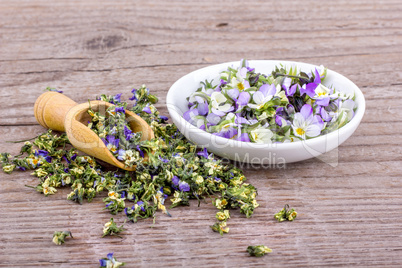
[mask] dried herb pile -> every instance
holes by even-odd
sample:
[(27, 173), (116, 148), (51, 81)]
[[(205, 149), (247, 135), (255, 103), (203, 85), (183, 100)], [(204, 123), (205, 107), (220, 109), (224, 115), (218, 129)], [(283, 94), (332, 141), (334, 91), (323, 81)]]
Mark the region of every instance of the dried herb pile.
[[(0, 153), (0, 160), (4, 172), (33, 170), (32, 175), (38, 177), (38, 184), (32, 187), (46, 196), (55, 194), (60, 187), (71, 187), (71, 192), (66, 198), (81, 204), (86, 200), (90, 203), (96, 195), (106, 191), (107, 195), (103, 200), (105, 207), (112, 214), (125, 214), (127, 220), (136, 222), (141, 218), (155, 217), (158, 210), (170, 215), (170, 209), (180, 205), (189, 205), (189, 199), (203, 200), (209, 197), (218, 210), (215, 223), (210, 227), (221, 234), (228, 232), (227, 221), (230, 217), (229, 208), (237, 208), (249, 218), (258, 205), (256, 201), (257, 189), (250, 184), (245, 183), (246, 179), (241, 170), (216, 158), (205, 149), (201, 150), (187, 140), (178, 130), (175, 125), (167, 123), (167, 118), (160, 115), (154, 105), (158, 100), (156, 96), (149, 93), (148, 89), (143, 85), (138, 90), (134, 89), (130, 104), (121, 100), (121, 94), (114, 96), (101, 95), (100, 99), (114, 104), (108, 111), (109, 115), (105, 118), (91, 110), (92, 121), (87, 125), (98, 134), (117, 158), (129, 166), (137, 165), (136, 172), (130, 172), (122, 170), (108, 171), (92, 157), (84, 155), (71, 147), (65, 134), (54, 133), (50, 130), (35, 138), (33, 142), (25, 142), (19, 155), (13, 157), (8, 153)], [(142, 117), (152, 128), (156, 137), (150, 141), (140, 141), (140, 135), (124, 127), (126, 123), (123, 115), (126, 108)], [(147, 151), (149, 158), (146, 164), (141, 157)], [(167, 198), (171, 201), (169, 212), (165, 205)]]

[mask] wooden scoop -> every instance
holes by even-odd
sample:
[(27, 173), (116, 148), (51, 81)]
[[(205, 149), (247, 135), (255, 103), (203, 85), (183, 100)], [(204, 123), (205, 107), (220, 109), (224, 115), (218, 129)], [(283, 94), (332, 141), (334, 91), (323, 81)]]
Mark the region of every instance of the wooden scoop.
[[(134, 171), (137, 166), (126, 167), (123, 162), (116, 159), (96, 133), (87, 127), (87, 122), (91, 120), (91, 116), (87, 112), (90, 106), (96, 112), (100, 112), (100, 114), (106, 114), (106, 109), (113, 105), (107, 102), (101, 101), (92, 101), (89, 103), (78, 104), (64, 95), (56, 92), (45, 92), (36, 100), (34, 108), (34, 114), (39, 124), (47, 128), (57, 131), (66, 132), (69, 140), (74, 147), (85, 153), (122, 169), (130, 171)], [(125, 114), (130, 127), (133, 132), (142, 132), (142, 136), (141, 140), (149, 140), (155, 137), (151, 128), (142, 118), (130, 111), (126, 110)], [(146, 154), (144, 158), (148, 158)]]

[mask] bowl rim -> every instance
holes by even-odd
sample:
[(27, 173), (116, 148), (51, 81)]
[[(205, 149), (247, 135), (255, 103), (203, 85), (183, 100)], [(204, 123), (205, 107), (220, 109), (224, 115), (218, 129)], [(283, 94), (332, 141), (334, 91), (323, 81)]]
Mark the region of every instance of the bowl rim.
[[(239, 147), (251, 147), (257, 149), (289, 150), (298, 148), (302, 144), (313, 147), (323, 143), (328, 140), (332, 140), (350, 133), (352, 134), (357, 127), (364, 116), (365, 108), (365, 99), (363, 94), (359, 87), (346, 77), (339, 73), (330, 69), (327, 69), (328, 72), (333, 73), (333, 75), (342, 77), (348, 83), (350, 83), (355, 95), (355, 100), (357, 107), (353, 118), (347, 124), (340, 128), (327, 134), (316, 137), (310, 139), (297, 141), (288, 143), (279, 143), (263, 144), (250, 142), (246, 142), (229, 139), (214, 135), (198, 128), (194, 126), (184, 119), (180, 110), (175, 104), (176, 102), (173, 96), (173, 92), (180, 82), (186, 78), (191, 77), (200, 72), (205, 72), (206, 70), (239, 64), (239, 61), (232, 61), (223, 63), (211, 65), (193, 71), (183, 76), (174, 82), (174, 83), (169, 89), (166, 98), (166, 104), (170, 115), (173, 120), (178, 126), (181, 122), (186, 129), (194, 135), (198, 135), (200, 138), (212, 140), (213, 139), (215, 144), (224, 144), (232, 148)], [(282, 64), (301, 65), (308, 65), (312, 68), (319, 68), (319, 66), (313, 64), (295, 61), (279, 60), (248, 60), (250, 66), (252, 67), (253, 63), (268, 63), (276, 65)]]

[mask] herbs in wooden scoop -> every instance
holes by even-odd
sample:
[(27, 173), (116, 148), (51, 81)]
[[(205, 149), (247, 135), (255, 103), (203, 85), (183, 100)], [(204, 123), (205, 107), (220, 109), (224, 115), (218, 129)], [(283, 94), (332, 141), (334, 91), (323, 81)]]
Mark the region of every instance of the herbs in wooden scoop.
[(92, 117), (92, 121), (87, 126), (94, 131), (102, 140), (113, 155), (119, 160), (123, 162), (126, 166), (130, 167), (135, 164), (133, 163), (142, 162), (144, 157), (144, 148), (140, 147), (146, 143), (141, 140), (141, 132), (134, 133), (130, 128), (129, 123), (126, 118), (125, 111), (125, 107), (118, 105), (109, 107), (106, 111), (106, 115), (102, 115), (98, 112), (93, 111), (90, 107), (88, 114)]

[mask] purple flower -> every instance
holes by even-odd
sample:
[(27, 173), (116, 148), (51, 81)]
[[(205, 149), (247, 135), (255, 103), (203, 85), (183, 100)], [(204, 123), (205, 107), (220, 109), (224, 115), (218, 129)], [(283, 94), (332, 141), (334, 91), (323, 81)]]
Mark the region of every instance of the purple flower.
[(237, 100), (238, 96), (239, 96), (240, 92), (237, 88), (234, 88), (227, 91), (228, 96), (232, 98), (233, 100)]
[(106, 203), (106, 208), (107, 208), (114, 203), (112, 202), (114, 201), (110, 201), (107, 205)]
[(52, 157), (51, 156), (47, 156), (45, 157), (44, 157), (47, 162), (50, 163), (52, 162)]
[(169, 163), (169, 160), (161, 157), (160, 155), (159, 158), (163, 163)]
[(120, 93), (116, 95), (113, 97), (113, 99), (111, 103), (115, 104), (116, 103), (120, 103), (121, 101), (121, 97), (122, 93)]
[(172, 182), (174, 185), (178, 185), (180, 181), (180, 180), (177, 176), (173, 176), (172, 181)]
[(315, 104), (322, 106), (329, 106), (330, 96), (333, 91), (333, 89), (330, 89), (321, 84), (319, 84), (315, 89), (315, 94), (314, 98), (315, 100)]
[(243, 133), (239, 135), (236, 139), (236, 140), (246, 142), (250, 142), (250, 139), (248, 134), (247, 133)]
[[(278, 115), (276, 115), (275, 120), (276, 124), (281, 127), (285, 124), (283, 123), (286, 123), (286, 120), (282, 117)], [(286, 124), (285, 125), (286, 127)]]
[(117, 147), (119, 143), (119, 138), (118, 140), (115, 136), (111, 135), (108, 135), (106, 138), (106, 139), (109, 145), (110, 144), (111, 144)]
[(183, 181), (182, 180), (179, 184), (179, 189), (184, 192), (186, 192), (190, 191), (190, 187), (189, 184)]
[(197, 109), (191, 109), (187, 111), (183, 114), (184, 119), (190, 123), (193, 124), (196, 122), (196, 118), (195, 117), (199, 115), (199, 113)]
[(207, 122), (211, 124), (212, 125), (217, 125), (220, 121), (221, 119), (222, 118), (214, 113), (209, 113), (211, 114), (208, 114), (206, 118)]
[(294, 85), (289, 88), (290, 89), (285, 89), (286, 95), (289, 96), (293, 96), (296, 92), (298, 88), (300, 88), (299, 84), (294, 84)]
[(136, 91), (138, 90), (134, 89), (131, 91), (133, 94), (133, 96), (129, 98), (129, 100), (133, 100), (137, 101), (138, 100), (136, 96)]
[(119, 149), (118, 152), (118, 154), (116, 158), (121, 161), (124, 161), (125, 159), (126, 151), (122, 149)]
[(206, 103), (198, 103), (198, 104), (197, 108), (198, 112), (199, 115), (203, 115), (203, 116), (207, 114), (209, 111), (208, 103), (204, 102)]
[(64, 171), (65, 173), (69, 173), (69, 169), (67, 168), (65, 168)]
[(332, 120), (332, 116), (330, 116), (330, 115), (325, 109), (325, 107), (320, 107), (319, 110), (319, 114), (320, 114), (322, 119), (326, 122), (328, 122)]
[(124, 133), (126, 140), (130, 140), (132, 137), (132, 133), (131, 129), (126, 126), (124, 126)]
[(217, 136), (223, 137), (229, 139), (233, 138), (238, 132), (238, 130), (232, 126), (229, 125), (231, 124), (225, 124), (227, 125), (223, 126), (220, 132), (216, 133)]
[(149, 114), (152, 114), (152, 112), (149, 106), (145, 106), (147, 107), (144, 107), (142, 111)]
[(236, 124), (248, 124), (249, 126), (250, 122), (250, 121), (245, 118), (240, 116), (241, 115), (236, 114), (235, 121)]
[(317, 69), (315, 69), (315, 77), (314, 82), (303, 85), (300, 89), (300, 93), (301, 95), (306, 94), (312, 98), (315, 96), (315, 90), (317, 87), (321, 82), (320, 74), (319, 73)]
[(205, 124), (203, 124), (199, 127), (200, 129), (205, 131), (207, 127), (213, 126), (212, 125), (211, 123), (207, 123), (206, 127)]
[(115, 253), (109, 253), (108, 255), (107, 253), (107, 258), (112, 261), (113, 259), (113, 254)]
[(255, 70), (254, 68), (250, 68), (249, 65), (249, 64), (248, 60), (244, 59), (241, 59), (240, 62), (241, 65), (246, 68), (248, 72), (251, 72)]
[(314, 118), (314, 124), (318, 125), (320, 129), (320, 131), (322, 130), (325, 124), (323, 120), (320, 115), (315, 115)]
[(255, 68), (251, 68), (247, 66), (248, 67), (246, 67), (248, 72), (252, 72), (256, 69)]
[(107, 143), (106, 145), (109, 150), (114, 153), (116, 152), (119, 144), (119, 139), (116, 139), (113, 135), (109, 135), (106, 137)]
[(307, 104), (305, 104), (301, 109), (301, 111), (295, 114), (292, 126), (294, 135), (299, 137), (303, 139), (306, 139), (306, 137), (315, 137), (319, 135), (322, 129), (323, 123), (321, 119), (321, 123), (317, 117), (313, 116), (313, 111), (311, 106)]
[(145, 212), (144, 203), (143, 201), (138, 201), (137, 204), (141, 209), (141, 210)]
[(126, 192), (124, 191), (122, 191), (121, 196), (121, 198), (125, 198), (126, 196)]
[(144, 157), (144, 153), (141, 149), (139, 145), (137, 145), (136, 148), (142, 158)]
[(68, 159), (66, 156), (61, 157), (69, 164), (72, 162), (69, 160)]
[(160, 115), (159, 118), (163, 121), (168, 121), (168, 117), (166, 116)]
[(236, 104), (239, 106), (245, 106), (249, 103), (250, 99), (250, 94), (247, 92), (241, 92), (239, 95), (238, 100), (237, 98)]
[(201, 156), (207, 159), (208, 159), (208, 152), (206, 148), (203, 149), (203, 150), (197, 153), (197, 155)]
[(26, 168), (22, 166), (18, 166), (18, 169), (22, 170), (20, 171), (25, 171), (26, 169)]
[(270, 95), (270, 96), (274, 96), (276, 92), (276, 88), (274, 83), (270, 85), (268, 84), (264, 84), (260, 87), (259, 92), (261, 92), (262, 93), (264, 97), (266, 97)]
[(125, 111), (124, 107), (116, 107), (115, 110), (116, 113), (122, 112), (120, 113), (125, 113)]
[(100, 265), (100, 267), (107, 267), (107, 260), (103, 259), (99, 259)]
[(220, 80), (219, 88), (221, 88), (227, 84), (227, 82), (225, 80), (221, 79)]
[(49, 153), (45, 150), (39, 150), (35, 152), (35, 156), (37, 156), (46, 157), (48, 154)]

